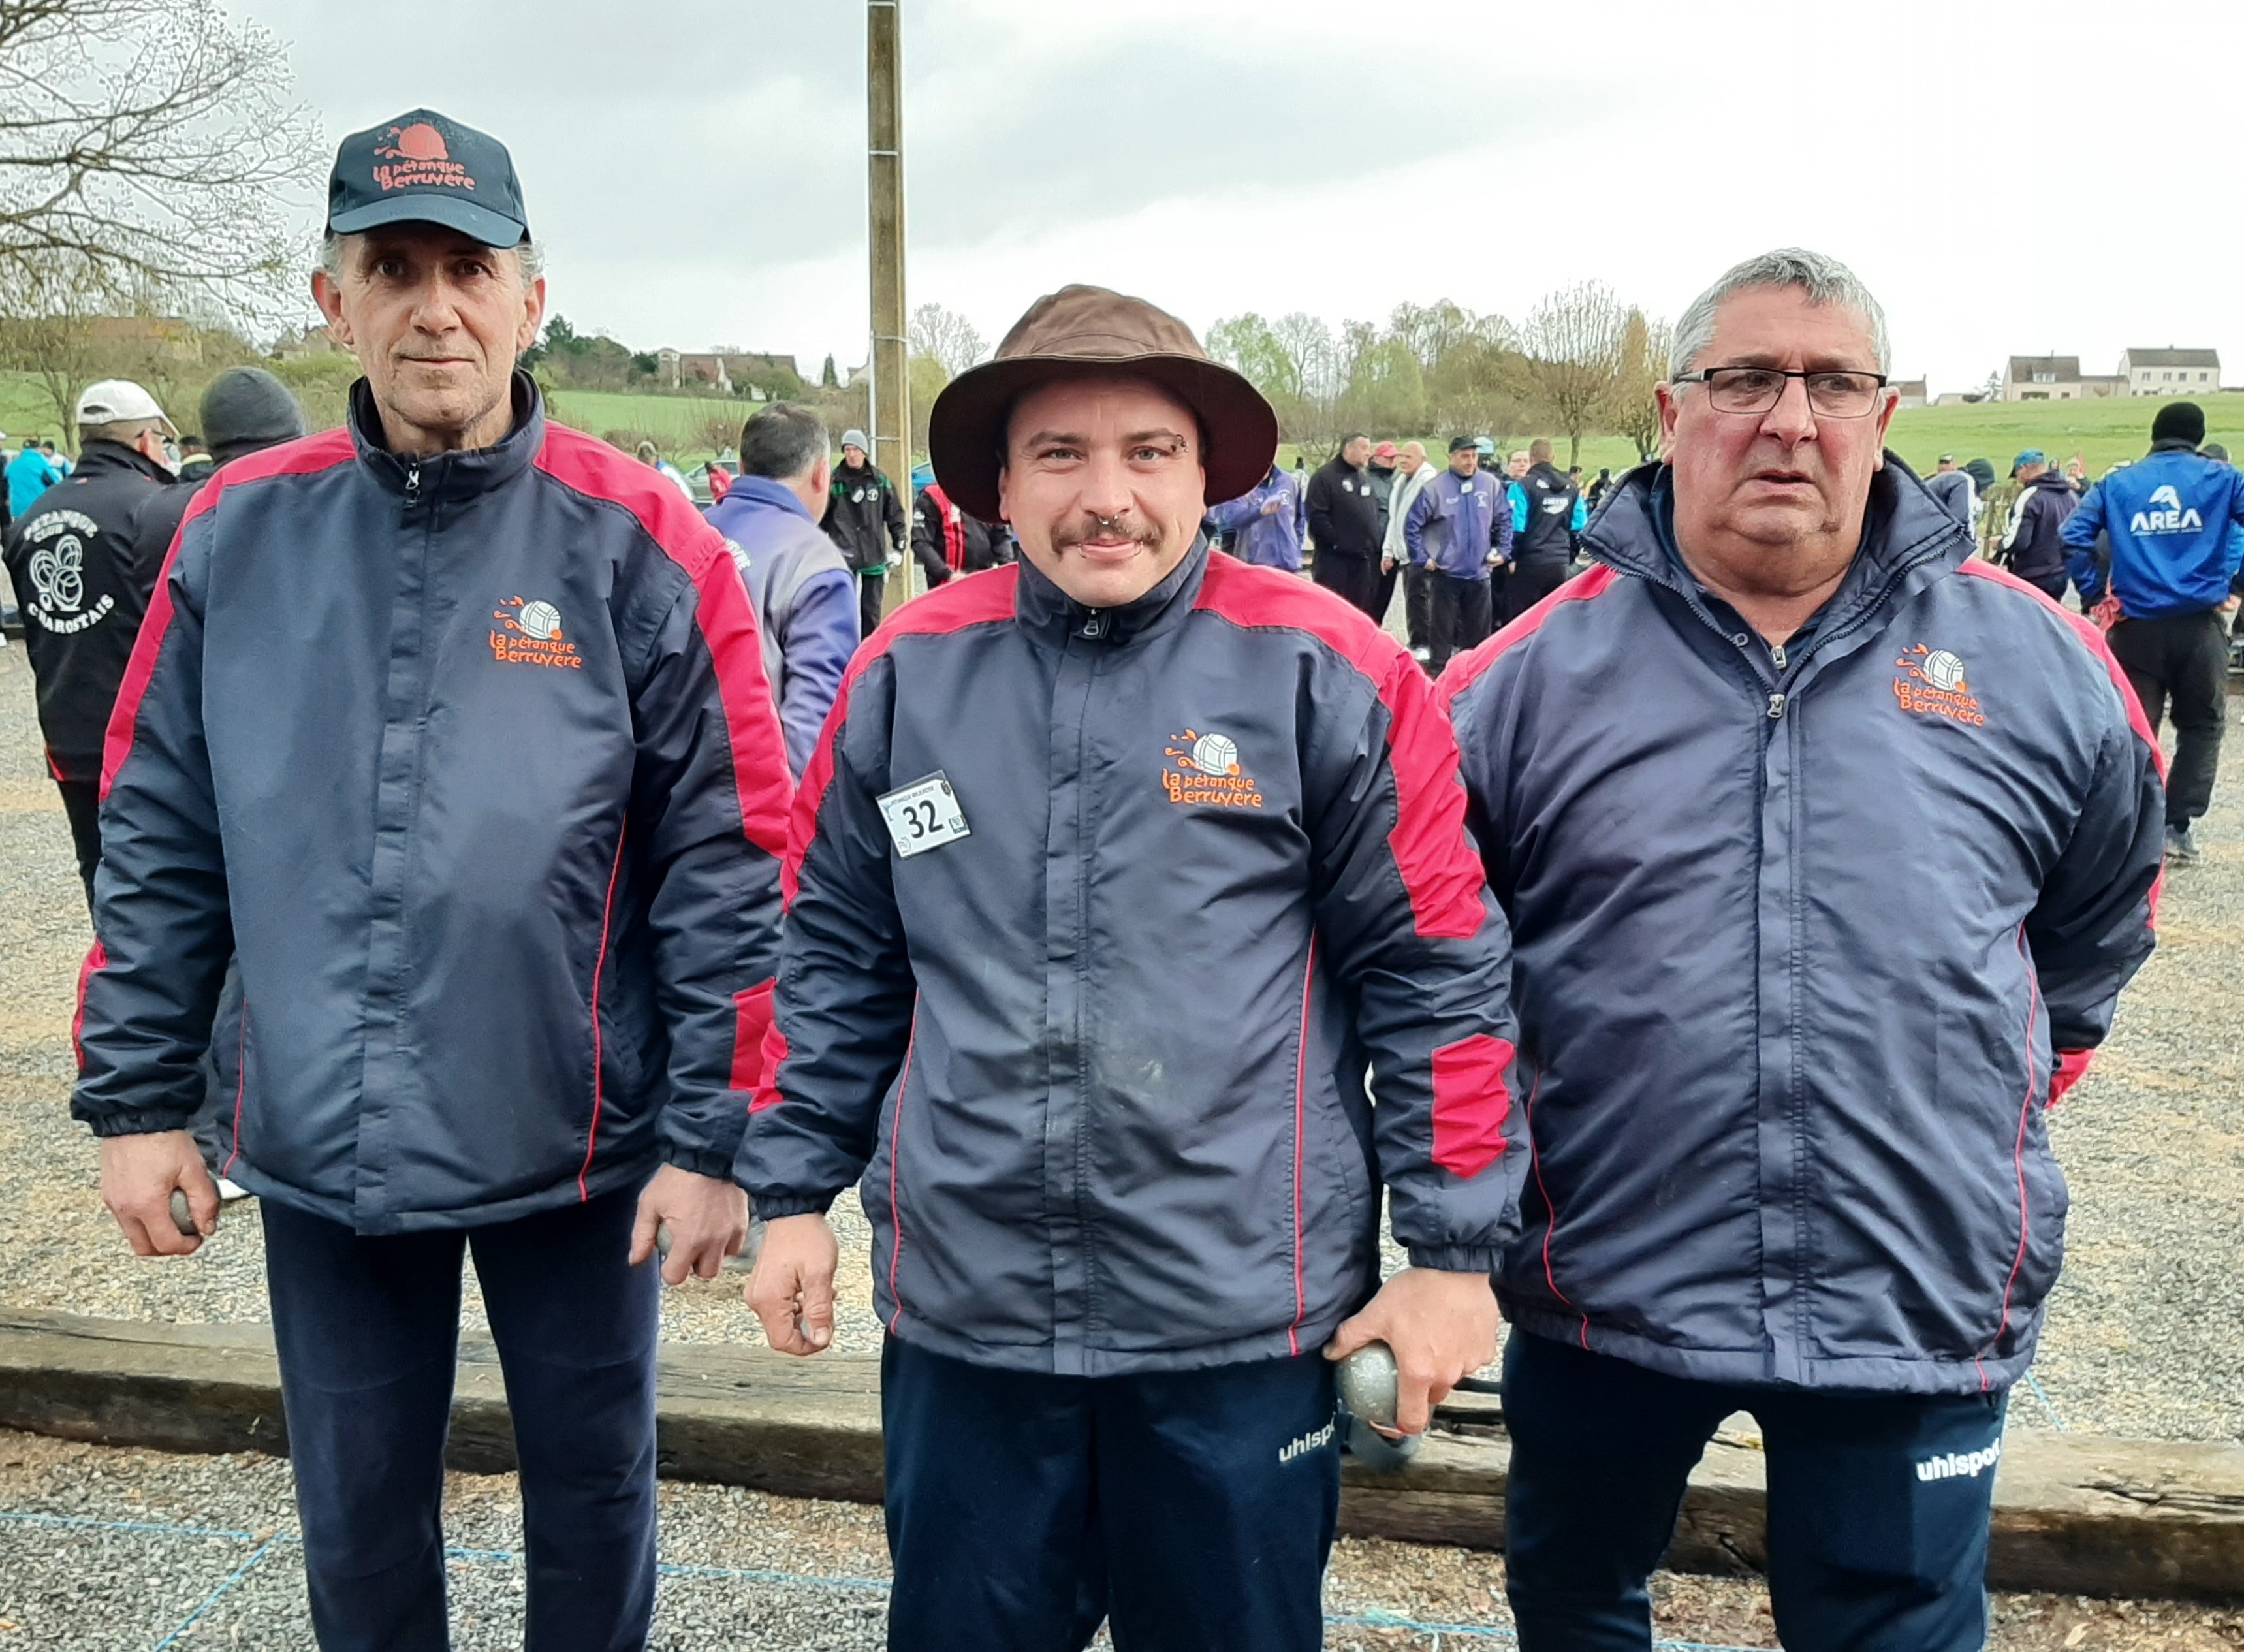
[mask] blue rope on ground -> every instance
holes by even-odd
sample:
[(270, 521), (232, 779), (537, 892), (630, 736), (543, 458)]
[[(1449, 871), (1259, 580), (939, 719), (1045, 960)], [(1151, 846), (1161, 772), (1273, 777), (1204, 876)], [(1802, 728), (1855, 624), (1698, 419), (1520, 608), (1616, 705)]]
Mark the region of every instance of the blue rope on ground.
[(2030, 1370), (2025, 1375), (2024, 1379), (2047, 1413), (2055, 1429), (2060, 1432), (2069, 1432), (2043, 1386), (2034, 1374)]
[[(887, 1593), (891, 1586), (881, 1580), (813, 1575), (781, 1571), (659, 1563), (659, 1574), (675, 1578), (799, 1586)], [(144, 1535), (257, 1541), (255, 1534), (183, 1525), (116, 1520), (0, 1510), (0, 1520), (35, 1526), (121, 1532)], [(1497, 1625), (1430, 1622), (1375, 1608), (1361, 1614), (1328, 1615), (1328, 1627), (1395, 1629), (1430, 1635), (1517, 1642), (1516, 1630)], [(276, 1547), (301, 1542), (298, 1534), (284, 1532), (269, 1536), (152, 1651), (166, 1652)], [(445, 1558), (480, 1564), (515, 1565), (524, 1558), (517, 1551), (446, 1546)], [(1665, 1639), (1655, 1642), (1657, 1652), (1754, 1652), (1753, 1649)]]
[(249, 1558), (245, 1561), (183, 1622), (154, 1649), (152, 1652), (165, 1652), (177, 1643), (224, 1596), (247, 1576), (282, 1539), (277, 1534), (264, 1542)]
[(66, 1517), (25, 1512), (0, 1511), (0, 1520), (17, 1523), (61, 1527), (83, 1527), (167, 1536), (186, 1536), (224, 1539), (246, 1542), (257, 1541), (256, 1534), (179, 1525), (110, 1520), (82, 1517)]

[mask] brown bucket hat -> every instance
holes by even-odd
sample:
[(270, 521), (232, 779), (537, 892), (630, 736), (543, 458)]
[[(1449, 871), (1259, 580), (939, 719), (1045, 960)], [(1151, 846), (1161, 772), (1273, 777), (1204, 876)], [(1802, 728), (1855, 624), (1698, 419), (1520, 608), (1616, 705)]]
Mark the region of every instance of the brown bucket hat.
[(941, 391), (929, 414), (929, 457), (939, 484), (960, 509), (985, 520), (999, 519), (997, 478), (1010, 410), (1021, 394), (1035, 385), (1085, 367), (1123, 369), (1161, 385), (1196, 412), (1202, 428), (1206, 500), (1213, 504), (1239, 497), (1263, 482), (1274, 458), (1280, 429), (1272, 406), (1246, 377), (1210, 360), (1188, 326), (1144, 301), (1096, 287), (1072, 284), (1038, 300), (1011, 328), (990, 361), (961, 374)]

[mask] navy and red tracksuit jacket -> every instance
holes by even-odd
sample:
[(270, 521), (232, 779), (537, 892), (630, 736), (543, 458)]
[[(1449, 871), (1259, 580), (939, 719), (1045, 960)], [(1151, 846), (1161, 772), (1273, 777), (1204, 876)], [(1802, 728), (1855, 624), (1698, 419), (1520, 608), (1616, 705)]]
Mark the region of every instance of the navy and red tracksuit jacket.
[[(790, 909), (774, 1042), (777, 1061), (742, 1144), (740, 1178), (764, 1217), (818, 1211), (857, 1182), (874, 1230), (875, 1304), (896, 1337), (985, 1366), (1092, 1377), (1308, 1354), (1377, 1288), (1382, 1183), (1396, 1236), (1418, 1266), (1486, 1272), (1516, 1226), (1523, 1135), (1507, 1080), (1513, 1049), (1506, 935), (1467, 836), (1457, 750), (1421, 668), (1363, 613), (1298, 578), (1210, 555), (1203, 541), (1146, 597), (1118, 610), (1085, 609), (1025, 561), (949, 585), (906, 607), (861, 648), (801, 789), (789, 848)], [(909, 855), (901, 790), (940, 777), (967, 832)]]
[[(668, 480), (585, 436), (547, 423), (531, 381), (516, 376), (514, 430), (494, 449), (407, 459), (386, 450), (365, 384), (353, 391), (351, 426), (230, 464), (198, 495), (168, 558), (109, 727), (94, 946), (83, 984), (74, 1114), (103, 1136), (184, 1127), (206, 1093), (198, 1060), (213, 1043), (226, 1099), (225, 1172), (256, 1194), (373, 1234), (459, 1227), (518, 1216), (635, 1184), (660, 1159), (710, 1176), (727, 1175), (758, 1069), (778, 951), (788, 771), (749, 602), (724, 542)], [(213, 1018), (227, 958), (238, 955), (245, 1010), (213, 1039)]]
[(1808, 627), (1774, 650), (1693, 577), (1675, 543), (1673, 478), (1666, 465), (1640, 466), (1609, 494), (1586, 538), (1598, 565), (1453, 662), (1438, 686), (1461, 745), (1473, 831), (1514, 937), (1520, 1060), (1534, 1159), (1523, 1226), (1497, 1275), (1500, 1302), (1517, 1327), (1693, 1381), (1889, 1392), (1970, 1392), (2009, 1385), (2026, 1371), (2063, 1256), (2067, 1193), (2044, 1117), (2109, 1032), (2120, 991), (2149, 954), (2165, 815), (2159, 747), (2096, 627), (1974, 555), (1972, 537), (1891, 453), (1871, 485), (1860, 549), (1842, 586)]

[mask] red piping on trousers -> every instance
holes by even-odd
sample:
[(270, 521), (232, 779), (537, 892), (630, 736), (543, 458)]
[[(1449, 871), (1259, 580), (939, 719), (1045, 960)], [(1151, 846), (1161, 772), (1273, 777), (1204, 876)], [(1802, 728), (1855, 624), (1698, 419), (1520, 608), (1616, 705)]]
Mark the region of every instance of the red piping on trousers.
[(608, 949), (614, 894), (619, 876), (628, 826), (619, 832), (618, 848), (604, 906), (600, 942), (591, 988), (591, 1032), (594, 1063), (594, 1107), (588, 1134), (587, 1152), (578, 1176), (580, 1203), (590, 1201), (587, 1180), (596, 1148), (598, 1130), (603, 1105), (602, 1035), (599, 1017), (599, 999), (605, 955)]

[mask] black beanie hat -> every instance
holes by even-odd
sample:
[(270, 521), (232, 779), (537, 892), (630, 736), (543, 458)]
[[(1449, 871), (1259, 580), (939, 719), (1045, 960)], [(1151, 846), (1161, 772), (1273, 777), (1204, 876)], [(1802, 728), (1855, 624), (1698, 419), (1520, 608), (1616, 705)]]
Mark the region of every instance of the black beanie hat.
[(2206, 419), (2201, 405), (2190, 402), (2175, 402), (2162, 407), (2155, 416), (2151, 433), (2153, 442), (2184, 441), (2193, 448), (2202, 443), (2206, 431)]
[(236, 367), (220, 374), (205, 391), (199, 408), (202, 437), (215, 460), (221, 464), (267, 447), (301, 438), (307, 433), (302, 409), (288, 389), (272, 374), (258, 368)]

